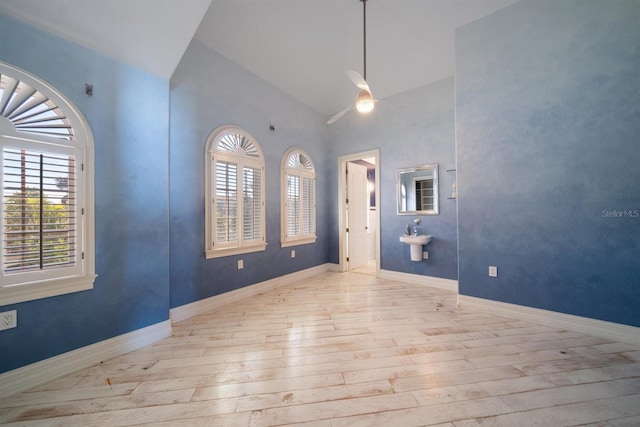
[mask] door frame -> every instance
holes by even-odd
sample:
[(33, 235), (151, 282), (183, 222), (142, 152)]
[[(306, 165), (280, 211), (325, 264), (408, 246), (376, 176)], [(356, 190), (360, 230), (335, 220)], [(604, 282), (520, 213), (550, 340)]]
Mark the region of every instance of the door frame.
[(339, 271), (344, 272), (348, 271), (348, 264), (346, 260), (346, 245), (347, 241), (346, 234), (346, 222), (347, 224), (346, 211), (347, 177), (346, 175), (347, 165), (349, 162), (373, 157), (375, 160), (375, 179), (374, 186), (375, 190), (376, 216), (375, 256), (376, 262), (376, 276), (380, 277), (380, 237), (381, 233), (380, 226), (380, 149), (375, 149), (367, 151), (341, 156), (338, 159), (338, 196), (339, 200), (338, 204), (339, 208)]

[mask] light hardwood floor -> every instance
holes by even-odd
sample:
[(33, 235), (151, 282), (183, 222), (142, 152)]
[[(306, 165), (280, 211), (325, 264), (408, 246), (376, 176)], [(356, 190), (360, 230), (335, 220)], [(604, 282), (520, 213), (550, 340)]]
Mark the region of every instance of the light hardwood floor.
[(640, 349), (618, 342), (455, 307), (455, 295), (446, 291), (354, 273), (325, 273), (175, 324), (173, 336), (155, 344), (1, 401), (0, 424), (27, 426), (109, 426), (132, 425), (177, 426), (263, 426), (291, 424), (313, 426), (457, 426), (563, 426), (567, 425), (640, 426)]

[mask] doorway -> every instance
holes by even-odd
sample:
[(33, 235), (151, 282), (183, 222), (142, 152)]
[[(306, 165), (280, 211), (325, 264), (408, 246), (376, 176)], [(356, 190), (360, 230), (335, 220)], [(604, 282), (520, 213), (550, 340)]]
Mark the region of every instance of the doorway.
[(379, 202), (380, 196), (379, 173), (379, 149), (343, 156), (339, 159), (339, 271), (343, 272), (347, 271), (360, 272), (379, 276), (380, 270), (380, 229)]

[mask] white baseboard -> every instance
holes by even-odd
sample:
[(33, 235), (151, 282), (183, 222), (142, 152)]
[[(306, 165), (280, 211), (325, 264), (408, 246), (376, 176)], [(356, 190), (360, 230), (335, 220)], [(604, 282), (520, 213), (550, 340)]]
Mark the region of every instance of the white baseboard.
[(338, 264), (332, 263), (328, 263), (328, 271), (333, 272), (340, 272), (340, 265)]
[(380, 278), (391, 280), (396, 280), (414, 284), (425, 285), (458, 293), (458, 280), (446, 279), (437, 277), (420, 275), (416, 274), (400, 272), (388, 270), (380, 270)]
[(170, 320), (175, 323), (220, 307), (263, 293), (281, 286), (295, 282), (330, 270), (330, 264), (324, 264), (318, 266), (285, 275), (228, 292), (174, 308), (170, 310)]
[(98, 364), (102, 361), (108, 360), (121, 355), (146, 346), (171, 335), (171, 324), (168, 320), (121, 335), (62, 354), (10, 371), (0, 374), (0, 398), (33, 388), (61, 377)]
[(481, 311), (553, 327), (605, 338), (611, 340), (630, 344), (636, 346), (640, 346), (640, 328), (626, 325), (578, 316), (541, 309), (463, 295), (459, 295), (459, 305)]

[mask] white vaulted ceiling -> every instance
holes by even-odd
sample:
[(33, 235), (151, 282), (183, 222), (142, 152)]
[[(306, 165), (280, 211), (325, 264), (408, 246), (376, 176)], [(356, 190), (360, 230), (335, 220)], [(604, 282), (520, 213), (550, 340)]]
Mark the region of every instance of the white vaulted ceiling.
[[(352, 102), (357, 90), (344, 73), (347, 68), (363, 73), (362, 4), (359, 0), (34, 0), (1, 0), (0, 11), (65, 38), (132, 65), (166, 78), (171, 76), (193, 37), (305, 104), (325, 115), (332, 115)], [(454, 67), (454, 29), (511, 4), (516, 0), (367, 0), (367, 80), (376, 98), (382, 98), (453, 75)]]

